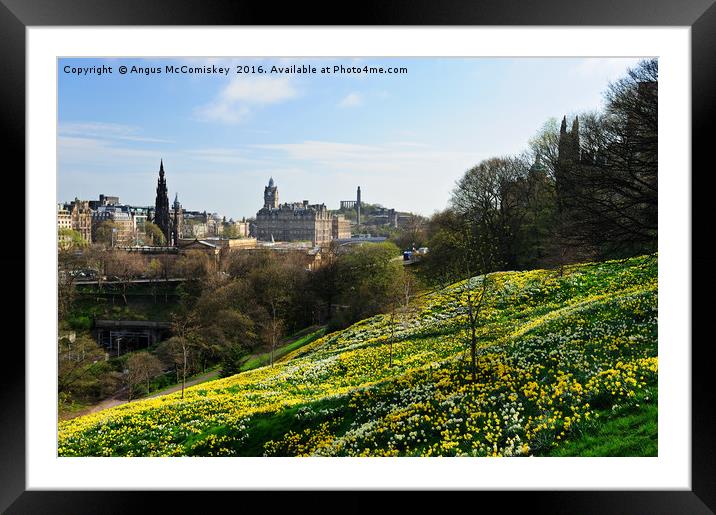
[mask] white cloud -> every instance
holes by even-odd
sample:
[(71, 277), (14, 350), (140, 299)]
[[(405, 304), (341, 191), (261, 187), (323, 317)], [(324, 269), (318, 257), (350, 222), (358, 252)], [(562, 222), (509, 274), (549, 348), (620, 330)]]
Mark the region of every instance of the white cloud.
[(278, 151), (281, 155), (297, 161), (302, 161), (310, 166), (317, 165), (325, 170), (353, 172), (361, 175), (391, 173), (407, 178), (416, 176), (416, 171), (438, 170), (448, 168), (461, 173), (487, 156), (480, 153), (444, 150), (413, 142), (402, 142), (368, 145), (323, 141), (306, 141), (299, 143), (253, 145), (254, 148)]
[(158, 143), (173, 143), (169, 140), (142, 136), (140, 127), (114, 123), (87, 121), (85, 122), (70, 122), (59, 125), (58, 130), (58, 134), (62, 136), (105, 139), (115, 139), (141, 142)]
[(245, 77), (239, 76), (222, 89), (214, 100), (207, 104), (196, 108), (195, 113), (199, 119), (206, 121), (215, 121), (230, 124), (242, 122), (250, 116), (253, 109), (257, 106), (279, 103), (289, 100), (298, 96), (298, 92), (288, 77), (273, 78), (269, 77)]
[(349, 107), (355, 107), (359, 106), (363, 104), (363, 96), (356, 92), (351, 92), (341, 100), (337, 105), (344, 108)]
[(157, 150), (130, 148), (121, 146), (116, 146), (111, 140), (105, 139), (68, 136), (59, 136), (57, 142), (58, 159), (62, 165), (83, 166), (89, 165), (103, 168), (114, 166), (118, 163), (140, 165), (153, 164), (162, 153)]

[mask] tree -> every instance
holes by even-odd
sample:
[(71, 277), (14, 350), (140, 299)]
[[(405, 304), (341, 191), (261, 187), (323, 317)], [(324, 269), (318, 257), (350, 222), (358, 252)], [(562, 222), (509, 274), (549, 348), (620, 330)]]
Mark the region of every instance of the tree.
[(114, 275), (119, 281), (125, 306), (128, 305), (127, 294), (127, 289), (132, 280), (141, 275), (145, 270), (143, 259), (141, 256), (120, 250), (113, 250), (107, 254), (107, 261), (106, 265), (112, 275)]
[(187, 299), (199, 297), (205, 284), (215, 279), (216, 263), (211, 257), (201, 250), (190, 250), (179, 256), (174, 263), (174, 273), (187, 280), (182, 285), (182, 291)]
[[(456, 305), (463, 306), (466, 312), (469, 331), (470, 366), (471, 380), (475, 383), (477, 376), (477, 335), (483, 308), (490, 290), (489, 274), (496, 268), (498, 262), (495, 258), (496, 243), (493, 239), (480, 233), (478, 228), (482, 226), (479, 220), (466, 217), (452, 211), (440, 218), (447, 223), (431, 242), (431, 251), (429, 255), (430, 269), (433, 280), (452, 298)], [(448, 255), (448, 259), (437, 261), (438, 257)]]
[(554, 181), (559, 162), (559, 123), (556, 118), (550, 118), (529, 142), (530, 149), (533, 156), (539, 156), (540, 160), (540, 164), (544, 167), (549, 177)]
[(62, 250), (66, 250), (87, 247), (87, 242), (78, 231), (68, 228), (60, 228), (58, 231), (59, 248)]
[(223, 230), (222, 235), (227, 238), (239, 238), (239, 233), (237, 228), (234, 223), (223, 223)]
[(436, 214), (431, 221), (430, 252), (427, 257), (426, 267), (431, 278), (466, 311), (469, 333), (468, 344), (470, 351), (470, 375), (473, 382), (477, 379), (477, 353), (478, 331), (484, 306), (491, 287), (490, 273), (498, 270), (507, 262), (514, 260), (515, 236), (524, 216), (521, 210), (522, 194), (517, 186), (525, 179), (522, 165), (517, 159), (488, 159), (467, 171), (457, 183), (450, 201), (450, 208), (444, 212)]
[(321, 266), (313, 271), (310, 278), (310, 287), (313, 294), (312, 297), (318, 300), (317, 307), (319, 314), (319, 320), (323, 318), (320, 312), (325, 310), (325, 318), (330, 320), (333, 314), (333, 309), (336, 302), (340, 296), (345, 283), (341, 280), (338, 262), (338, 255), (339, 247), (337, 241), (331, 241), (328, 247), (321, 253)]
[(275, 351), (282, 336), (285, 326), (284, 319), (286, 315), (290, 298), (290, 270), (284, 266), (273, 266), (262, 270), (255, 270), (251, 275), (254, 282), (257, 302), (263, 306), (266, 314), (261, 325), (262, 333), (270, 348), (270, 363), (273, 367)]
[(95, 233), (93, 237), (94, 242), (110, 247), (113, 247), (116, 242), (116, 234), (119, 230), (119, 225), (113, 221), (105, 220), (99, 224), (95, 230)]
[(128, 402), (132, 400), (135, 387), (141, 383), (145, 383), (146, 391), (148, 394), (150, 390), (150, 380), (158, 376), (163, 372), (161, 362), (156, 356), (147, 352), (137, 352), (129, 356), (126, 363), (125, 380), (128, 392)]
[(403, 267), (396, 269), (396, 273), (386, 292), (386, 297), (388, 308), (389, 323), (391, 332), (389, 350), (389, 368), (393, 363), (393, 348), (395, 340), (395, 330), (398, 323), (404, 331), (415, 310), (414, 302), (418, 292), (418, 283), (414, 275)]
[(656, 249), (658, 213), (658, 59), (648, 59), (629, 70), (626, 76), (610, 85), (605, 95), (606, 107), (605, 113), (590, 113), (573, 122), (572, 133), (561, 130), (563, 140), (572, 139), (571, 148), (564, 144), (559, 150), (569, 150), (569, 159), (560, 159), (559, 171), (565, 186), (559, 197), (564, 222), (575, 246), (587, 246), (593, 248), (598, 257), (621, 257), (635, 253), (650, 252)]
[(75, 283), (79, 273), (85, 268), (85, 264), (82, 254), (71, 248), (64, 248), (60, 247), (58, 254), (58, 319), (61, 321), (65, 319), (71, 308), (75, 298)]
[(164, 246), (166, 243), (166, 238), (164, 234), (160, 228), (155, 224), (149, 221), (145, 221), (144, 226), (144, 233), (150, 240), (152, 245), (160, 246)]
[(223, 338), (221, 347), (219, 350), (223, 376), (229, 376), (240, 372), (240, 368), (244, 358), (248, 354), (250, 350), (256, 347), (258, 342), (258, 338), (254, 322), (251, 318), (243, 314), (236, 310), (225, 309), (218, 312), (216, 316), (217, 322), (217, 327), (221, 330)]
[(388, 294), (393, 280), (402, 272), (402, 266), (399, 249), (392, 242), (372, 243), (363, 244), (347, 253), (340, 256), (338, 262), (338, 276), (344, 283), (341, 293), (341, 302), (349, 307), (349, 323), (384, 311), (389, 303)]
[(186, 311), (183, 313), (172, 313), (172, 330), (175, 335), (169, 341), (171, 355), (173, 355), (176, 369), (181, 368), (181, 398), (184, 398), (184, 393), (186, 381), (186, 377), (190, 359), (190, 354), (195, 347), (195, 343), (198, 337), (199, 324), (197, 314), (193, 311)]
[(68, 336), (58, 339), (58, 391), (62, 398), (70, 399), (76, 396), (93, 396), (93, 392), (98, 394), (101, 387), (100, 383), (104, 369), (104, 350), (87, 334), (80, 333), (74, 338)]
[(149, 262), (148, 273), (149, 277), (151, 281), (152, 292), (154, 304), (157, 302), (157, 281), (162, 277), (163, 273), (163, 268), (161, 263), (158, 259), (154, 258)]
[(411, 213), (408, 217), (404, 224), (402, 224), (402, 228), (397, 230), (397, 234), (393, 238), (393, 239), (400, 249), (417, 248), (424, 246), (426, 239), (426, 230), (427, 220), (422, 216)]

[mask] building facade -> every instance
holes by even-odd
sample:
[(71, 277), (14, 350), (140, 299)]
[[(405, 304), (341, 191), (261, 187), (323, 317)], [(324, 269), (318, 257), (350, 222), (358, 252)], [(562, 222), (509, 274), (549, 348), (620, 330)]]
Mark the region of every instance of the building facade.
[(57, 204), (57, 220), (58, 242), (58, 246), (62, 248), (70, 244), (71, 239), (68, 235), (62, 234), (64, 231), (72, 229), (71, 213), (61, 204)]
[(264, 205), (256, 214), (256, 238), (261, 241), (283, 241), (287, 242), (302, 241), (310, 241), (314, 245), (323, 245), (328, 243), (339, 234), (345, 235), (350, 230), (348, 221), (341, 215), (335, 215), (328, 210), (325, 204), (309, 204), (308, 199), (302, 202), (278, 204), (278, 188), (272, 177), (264, 190)]
[(334, 215), (332, 219), (332, 239), (345, 239), (351, 237), (351, 225), (349, 220), (345, 219), (344, 215)]
[(86, 243), (92, 243), (92, 212), (89, 201), (81, 201), (77, 198), (75, 198), (70, 211), (71, 221), (71, 228), (79, 233)]
[(128, 206), (112, 205), (107, 205), (99, 207), (92, 212), (92, 241), (97, 241), (98, 230), (104, 222), (112, 222), (114, 226), (111, 237), (111, 245), (130, 245), (136, 242), (136, 230), (135, 219)]

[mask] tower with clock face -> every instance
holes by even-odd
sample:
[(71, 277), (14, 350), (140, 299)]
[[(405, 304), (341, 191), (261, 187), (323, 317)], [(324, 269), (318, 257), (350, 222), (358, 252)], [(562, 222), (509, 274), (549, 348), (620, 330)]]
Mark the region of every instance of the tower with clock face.
[(274, 182), (273, 178), (270, 178), (269, 182), (264, 191), (264, 208), (269, 209), (277, 209), (279, 205), (279, 201), (277, 187)]

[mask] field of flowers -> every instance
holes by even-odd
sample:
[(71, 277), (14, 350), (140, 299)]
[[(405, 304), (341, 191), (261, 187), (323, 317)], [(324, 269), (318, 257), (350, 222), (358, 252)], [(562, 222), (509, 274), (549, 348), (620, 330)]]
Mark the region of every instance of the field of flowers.
[[(323, 337), (285, 357), (281, 363), (188, 388), (183, 399), (177, 394), (130, 403), (59, 424), (59, 456), (520, 456), (545, 454), (591, 429), (601, 415), (628, 407), (635, 410), (657, 402), (657, 257), (651, 256), (566, 267), (562, 276), (551, 270), (491, 274), (479, 329), (478, 374), (475, 382), (470, 381), (466, 305), (459, 299), (464, 283), (424, 296), (416, 313), (408, 320), (397, 321), (390, 365), (391, 318), (379, 315)], [(482, 277), (470, 279), (479, 285)]]

